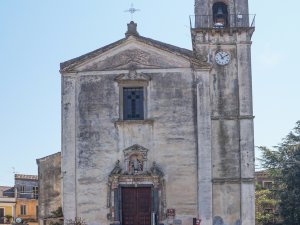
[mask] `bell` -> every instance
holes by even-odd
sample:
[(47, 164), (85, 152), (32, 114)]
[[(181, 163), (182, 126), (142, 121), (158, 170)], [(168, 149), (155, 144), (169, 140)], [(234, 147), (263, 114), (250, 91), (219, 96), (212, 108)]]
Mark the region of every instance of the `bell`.
[(222, 7), (218, 7), (217, 15), (220, 16), (224, 15)]

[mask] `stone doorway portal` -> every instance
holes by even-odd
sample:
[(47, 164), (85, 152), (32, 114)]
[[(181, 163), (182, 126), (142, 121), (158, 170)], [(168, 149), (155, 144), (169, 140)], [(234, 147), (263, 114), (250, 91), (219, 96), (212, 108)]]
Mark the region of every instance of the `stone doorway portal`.
[(164, 174), (163, 172), (155, 161), (152, 162), (152, 165), (149, 169), (147, 155), (148, 149), (145, 148), (136, 144), (124, 150), (124, 160), (122, 164), (118, 159), (108, 178), (107, 208), (109, 209), (109, 213), (107, 214), (107, 218), (110, 222), (111, 225), (121, 224), (122, 225), (151, 225), (152, 221), (157, 222), (165, 219), (166, 193)]
[(125, 225), (151, 225), (151, 219), (152, 199), (151, 194), (152, 192), (150, 187), (139, 187), (135, 188), (135, 187), (131, 188), (127, 187), (122, 187), (121, 192), (122, 190), (122, 224)]

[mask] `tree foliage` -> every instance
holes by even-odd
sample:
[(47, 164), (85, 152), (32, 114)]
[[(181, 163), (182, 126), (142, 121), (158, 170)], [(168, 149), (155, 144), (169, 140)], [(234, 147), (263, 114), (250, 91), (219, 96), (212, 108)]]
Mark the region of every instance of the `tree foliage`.
[(86, 224), (85, 220), (80, 217), (75, 217), (75, 219), (73, 220), (71, 219), (66, 221), (66, 224), (69, 225), (86, 225)]
[(58, 207), (57, 209), (51, 212), (51, 216), (48, 218), (49, 222), (50, 225), (63, 225), (64, 223), (63, 214), (62, 207)]
[(288, 134), (278, 146), (275, 146), (273, 150), (265, 147), (258, 147), (262, 152), (262, 166), (267, 169), (270, 175), (274, 178), (276, 187), (277, 187), (276, 193), (280, 199), (280, 213), (285, 225), (300, 225), (300, 121), (298, 121), (295, 128)]
[(274, 198), (273, 193), (271, 190), (267, 189), (260, 189), (258, 187), (255, 193), (256, 216), (256, 225), (262, 225), (273, 224), (273, 222), (278, 220), (277, 216), (274, 212), (278, 203), (278, 201)]
[(51, 217), (55, 218), (62, 217), (63, 217), (63, 213), (61, 205), (60, 207), (59, 207), (55, 210), (51, 212)]

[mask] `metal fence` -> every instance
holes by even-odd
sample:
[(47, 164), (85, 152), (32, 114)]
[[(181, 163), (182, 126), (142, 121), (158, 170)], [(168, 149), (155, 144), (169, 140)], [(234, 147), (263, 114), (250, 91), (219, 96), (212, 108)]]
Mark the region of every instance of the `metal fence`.
[(225, 28), (244, 28), (255, 27), (255, 15), (253, 14), (231, 14), (226, 16), (222, 22), (219, 22), (214, 15), (198, 15), (190, 16), (190, 22), (191, 28), (199, 29), (204, 28), (220, 28), (218, 29)]

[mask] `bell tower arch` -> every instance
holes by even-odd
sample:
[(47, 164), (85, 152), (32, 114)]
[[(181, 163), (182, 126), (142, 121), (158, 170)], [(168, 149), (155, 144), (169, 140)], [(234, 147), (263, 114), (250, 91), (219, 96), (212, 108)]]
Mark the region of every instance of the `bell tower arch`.
[(228, 15), (229, 17), (228, 10), (228, 5), (223, 2), (218, 2), (214, 3), (212, 8), (213, 22), (214, 26), (220, 26), (225, 27), (229, 25), (229, 20)]
[(194, 55), (201, 61), (211, 64), (211, 69), (206, 76), (195, 70), (197, 93), (198, 149), (198, 215), (204, 224), (217, 225), (215, 224), (250, 225), (255, 224), (255, 192), (254, 169), (254, 145), (253, 122), (252, 92), (251, 55), (251, 38), (254, 31), (254, 15), (250, 15), (248, 9), (248, 0), (195, 0), (195, 16), (191, 18), (191, 31)]
[(212, 10), (214, 4), (219, 3), (223, 3), (227, 5), (229, 10), (231, 14), (247, 14), (248, 12), (248, 0), (195, 0), (195, 11), (194, 9), (195, 15), (207, 15), (211, 14), (211, 10)]

